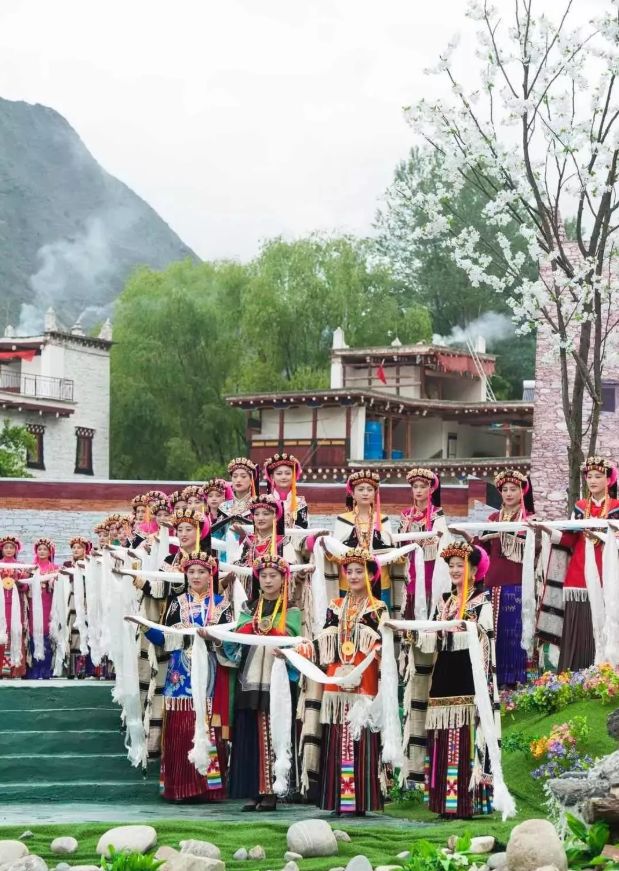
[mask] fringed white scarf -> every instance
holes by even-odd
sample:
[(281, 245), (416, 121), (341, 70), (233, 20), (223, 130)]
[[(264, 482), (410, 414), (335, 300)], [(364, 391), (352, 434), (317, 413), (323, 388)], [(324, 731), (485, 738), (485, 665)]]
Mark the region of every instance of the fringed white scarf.
[(585, 581), (590, 605), (595, 646), (595, 663), (598, 664), (604, 660), (604, 652), (605, 610), (603, 593), (595, 556), (595, 545), (593, 539), (585, 537)]
[(69, 631), (68, 614), (69, 610), (68, 603), (70, 592), (70, 581), (66, 574), (58, 574), (54, 586), (51, 610), (49, 631), (51, 639), (55, 642), (55, 647), (53, 663), (53, 676), (58, 677), (62, 676), (64, 665), (68, 654), (70, 637)]
[(92, 661), (95, 666), (99, 666), (103, 655), (102, 638), (103, 604), (101, 590), (103, 566), (100, 558), (90, 557), (86, 562), (84, 578), (84, 585), (88, 611), (87, 640)]
[(328, 604), (327, 587), (325, 573), (325, 554), (318, 540), (313, 551), (313, 560), (315, 568), (311, 578), (312, 602), (313, 602), (312, 617), (312, 626), (313, 634), (317, 635), (324, 626)]
[(45, 656), (44, 642), (43, 613), (41, 578), (40, 571), (36, 569), (31, 580), (31, 597), (33, 613), (33, 656), (35, 660), (40, 661), (44, 660)]
[(285, 795), (288, 790), (292, 754), (291, 750), (292, 706), (289, 678), (285, 661), (274, 657), (272, 666), (269, 698), (270, 728), (274, 755), (273, 772), (274, 776), (273, 787), (275, 793), (281, 796)]
[(191, 685), (195, 722), (193, 745), (188, 754), (188, 759), (200, 774), (206, 775), (209, 767), (209, 755), (213, 749), (207, 727), (207, 708), (206, 699), (209, 676), (209, 660), (207, 647), (203, 638), (195, 633), (193, 641), (191, 656)]
[(382, 644), (381, 672), (378, 693), (372, 705), (372, 720), (381, 733), (382, 747), (382, 759), (384, 763), (392, 765), (394, 769), (399, 769), (401, 780), (405, 775), (405, 757), (402, 744), (402, 728), (399, 713), (398, 686), (398, 674), (393, 631), (385, 626), (381, 626)]
[(536, 614), (535, 578), (535, 529), (529, 528), (526, 533), (522, 563), (522, 623), (521, 648), (531, 656), (533, 652)]
[(603, 555), (603, 589), (606, 617), (604, 629), (605, 652), (604, 659), (614, 666), (619, 665), (619, 558), (617, 548), (618, 544), (614, 529), (609, 525)]
[(79, 634), (79, 647), (81, 655), (86, 655), (88, 651), (87, 626), (86, 617), (84, 571), (80, 566), (76, 566), (73, 571), (73, 587), (74, 603), (76, 615), (75, 620), (74, 627)]
[(7, 623), (4, 596), (0, 604), (0, 645), (9, 645), (10, 662), (12, 667), (15, 668), (22, 664), (22, 621), (19, 588), (15, 579), (11, 590), (10, 603), (11, 626), (9, 639)]
[[(501, 764), (501, 757), (493, 711), (493, 707), (488, 688), (476, 622), (466, 620), (466, 629), (469, 642), (468, 646), (475, 691), (475, 702), (479, 713), (481, 729), (482, 729), (489, 755), (494, 787), (494, 807), (501, 812), (503, 820), (514, 816), (516, 812), (515, 804), (504, 781)], [(398, 620), (389, 622), (399, 631), (427, 631), (451, 630), (462, 626), (462, 621), (406, 621)], [(383, 649), (383, 669), (384, 667), (385, 653)]]

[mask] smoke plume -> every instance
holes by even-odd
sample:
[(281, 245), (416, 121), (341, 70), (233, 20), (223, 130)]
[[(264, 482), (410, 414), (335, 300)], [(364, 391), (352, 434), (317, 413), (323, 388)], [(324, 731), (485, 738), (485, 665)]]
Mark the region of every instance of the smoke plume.
[(480, 336), (485, 339), (488, 347), (513, 335), (515, 331), (514, 325), (510, 317), (504, 314), (491, 311), (487, 312), (464, 327), (454, 327), (448, 336), (433, 335), (433, 344), (440, 345), (466, 345), (467, 340), (473, 343)]

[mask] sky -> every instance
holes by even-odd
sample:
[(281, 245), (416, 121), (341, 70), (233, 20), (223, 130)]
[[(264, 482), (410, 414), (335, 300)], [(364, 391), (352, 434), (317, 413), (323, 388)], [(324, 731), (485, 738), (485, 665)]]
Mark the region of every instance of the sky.
[[(381, 196), (414, 141), (414, 132), (406, 124), (401, 110), (436, 86), (423, 75), (455, 32), (464, 31), (461, 50), (472, 50), (461, 0), (219, 0), (4, 0), (0, 5), (0, 96), (51, 106), (66, 117), (102, 166), (145, 198), (200, 257), (249, 259), (258, 251), (261, 241), (279, 234), (291, 239), (314, 231), (368, 234)], [(575, 0), (582, 10), (592, 11), (602, 0)], [(563, 5), (559, 0), (544, 0), (544, 8)], [(510, 9), (514, 0), (497, 0)]]

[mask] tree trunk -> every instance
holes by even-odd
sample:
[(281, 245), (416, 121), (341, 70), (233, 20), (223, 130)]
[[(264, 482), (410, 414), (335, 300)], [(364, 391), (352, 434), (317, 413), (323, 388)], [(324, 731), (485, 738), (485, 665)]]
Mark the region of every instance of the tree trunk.
[(584, 803), (582, 809), (583, 819), (589, 824), (599, 821), (607, 822), (609, 826), (612, 840), (619, 837), (619, 796), (611, 795), (603, 797), (591, 798)]

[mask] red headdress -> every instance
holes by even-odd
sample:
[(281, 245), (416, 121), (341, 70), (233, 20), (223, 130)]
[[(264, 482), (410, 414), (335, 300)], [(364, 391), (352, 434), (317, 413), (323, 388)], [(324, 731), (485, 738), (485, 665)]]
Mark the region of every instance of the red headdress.
[(186, 501), (192, 496), (199, 498), (202, 502), (206, 502), (206, 492), (201, 485), (188, 485), (181, 491), (180, 495), (183, 500)]
[(500, 471), (495, 475), (494, 484), (497, 490), (501, 492), (503, 487), (506, 483), (510, 483), (520, 488), (521, 516), (523, 517), (534, 512), (533, 495), (531, 483), (529, 477), (518, 470), (508, 468)]
[(264, 476), (270, 493), (276, 492), (275, 485), (273, 479), (273, 472), (278, 468), (284, 466), (292, 469), (293, 473), (291, 487), (291, 493), (290, 510), (293, 516), (295, 516), (298, 508), (296, 486), (302, 475), (302, 467), (300, 462), (294, 455), (286, 453), (276, 453), (265, 461), (263, 465)]
[(228, 464), (227, 468), (230, 476), (235, 469), (242, 468), (246, 470), (250, 476), (251, 480), (251, 494), (255, 497), (259, 490), (259, 474), (260, 474), (258, 465), (248, 458), (244, 457), (238, 457), (231, 460)]
[(370, 551), (362, 547), (350, 548), (343, 556), (337, 558), (337, 562), (341, 565), (345, 566), (354, 563), (360, 564), (364, 567), (367, 598), (374, 599), (378, 598), (373, 593), (373, 587), (380, 579), (380, 568), (374, 557)]
[(85, 554), (90, 554), (93, 547), (93, 543), (88, 539), (82, 536), (75, 536), (70, 539), (69, 543), (69, 547), (73, 547), (74, 544), (82, 544), (84, 548)]
[(226, 500), (233, 499), (233, 492), (230, 483), (221, 478), (211, 478), (202, 485), (203, 492), (207, 495), (211, 492), (216, 491), (222, 494)]
[(37, 555), (37, 550), (38, 546), (43, 545), (47, 547), (49, 551), (49, 561), (53, 563), (55, 555), (56, 550), (56, 546), (54, 541), (46, 537), (40, 537), (35, 541), (33, 546), (34, 552), (34, 563), (38, 565), (39, 563), (39, 559)]
[(469, 579), (470, 566), (476, 567), (475, 584), (481, 582), (486, 575), (490, 564), (490, 560), (488, 555), (484, 549), (476, 545), (472, 545), (465, 541), (454, 541), (444, 548), (440, 556), (448, 563), (451, 558), (455, 556), (459, 557), (464, 560), (464, 578), (458, 619), (462, 619), (466, 602), (468, 598), (470, 584)]
[(423, 467), (415, 467), (410, 470), (405, 477), (411, 487), (416, 480), (420, 480), (428, 484), (430, 489), (430, 496), (428, 500), (426, 511), (426, 522), (425, 526), (428, 531), (432, 528), (432, 506), (440, 507), (440, 478), (433, 470)]
[(282, 502), (269, 494), (255, 497), (251, 502), (249, 506), (249, 510), (252, 518), (256, 510), (260, 508), (265, 509), (273, 513), (273, 526), (270, 551), (272, 557), (277, 556), (277, 551), (278, 535), (283, 536), (285, 531), (284, 526), (284, 514)]
[(0, 537), (0, 552), (6, 543), (10, 543), (14, 544), (16, 549), (16, 553), (19, 553), (22, 548), (22, 543), (16, 536), (8, 534)]
[(598, 471), (606, 475), (606, 482), (607, 494), (616, 498), (617, 479), (618, 475), (617, 468), (611, 461), (604, 457), (600, 456), (589, 456), (580, 468), (584, 478), (589, 471)]

